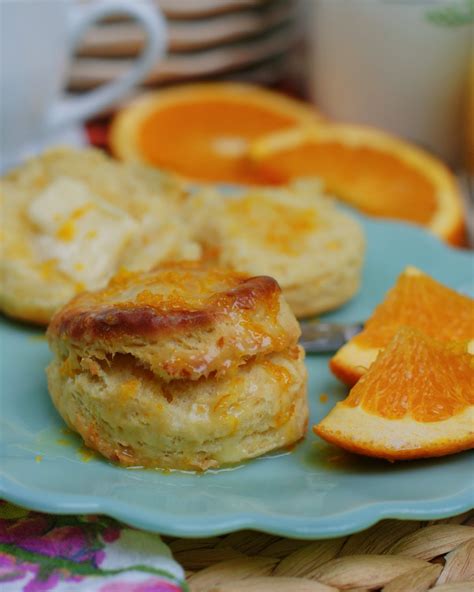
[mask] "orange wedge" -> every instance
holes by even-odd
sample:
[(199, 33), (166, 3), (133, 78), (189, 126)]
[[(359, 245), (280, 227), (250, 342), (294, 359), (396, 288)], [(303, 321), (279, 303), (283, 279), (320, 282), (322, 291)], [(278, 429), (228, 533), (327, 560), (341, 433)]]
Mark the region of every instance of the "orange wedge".
[(241, 183), (254, 183), (258, 181), (248, 161), (248, 148), (250, 143), (260, 136), (298, 125), (318, 122), (321, 118), (314, 109), (303, 103), (275, 92), (251, 85), (232, 83), (204, 83), (174, 87), (149, 94), (133, 102), (117, 115), (112, 125), (109, 139), (111, 148), (115, 155), (124, 160), (142, 162), (173, 171), (188, 179)]
[(345, 400), (337, 404), (324, 420), (313, 428), (316, 434), (328, 441), (352, 452), (393, 460), (401, 460), (445, 455), (474, 447), (474, 357), (461, 348), (456, 348), (436, 341), (411, 328), (401, 328), (367, 372), (353, 388)]
[(274, 133), (255, 141), (250, 150), (250, 156), (260, 177), (270, 183), (286, 183), (292, 179), (300, 177), (321, 177), (328, 191), (361, 211), (374, 216), (404, 220), (424, 226), (442, 239), (455, 245), (463, 244), (465, 237), (465, 228), (461, 196), (453, 176), (443, 163), (417, 147), (377, 130), (356, 125), (327, 124)]
[(401, 326), (410, 326), (418, 329), (434, 339), (445, 342), (455, 341), (467, 344), (468, 349), (474, 353), (474, 301), (470, 298), (462, 295), (438, 282), (414, 267), (408, 267), (400, 276), (394, 287), (389, 290), (384, 300), (380, 303), (366, 323), (363, 331), (347, 342), (330, 361), (330, 368), (335, 375), (350, 386), (356, 383), (376, 359), (379, 353), (390, 341)]

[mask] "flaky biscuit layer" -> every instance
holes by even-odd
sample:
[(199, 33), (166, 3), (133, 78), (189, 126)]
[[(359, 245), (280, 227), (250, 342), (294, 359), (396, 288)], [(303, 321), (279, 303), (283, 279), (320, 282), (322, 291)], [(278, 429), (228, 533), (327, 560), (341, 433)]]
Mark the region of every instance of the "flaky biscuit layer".
[(65, 348), (74, 350), (79, 355), (108, 361), (118, 354), (130, 354), (141, 364), (152, 371), (163, 380), (194, 379), (214, 373), (223, 373), (255, 356), (282, 351), (295, 344), (300, 334), (299, 325), (282, 296), (280, 288), (274, 279), (264, 276), (250, 278), (243, 274), (215, 268), (204, 268), (196, 263), (185, 262), (163, 265), (148, 273), (132, 274), (128, 273), (117, 276), (105, 290), (78, 295), (54, 316), (48, 330), (48, 337), (53, 351), (60, 356)]
[(109, 363), (77, 357), (72, 353), (61, 362), (57, 357), (47, 369), (49, 387), (54, 404), (68, 425), (82, 436), (86, 445), (113, 461), (126, 466), (156, 467), (189, 470), (203, 470), (240, 462), (272, 450), (292, 445), (305, 435), (308, 419), (308, 408), (306, 398), (306, 370), (303, 362), (304, 352), (298, 345), (284, 352), (255, 359), (221, 377), (203, 378), (197, 381), (177, 380), (168, 383), (157, 379), (155, 375), (139, 366), (131, 356), (118, 355)]

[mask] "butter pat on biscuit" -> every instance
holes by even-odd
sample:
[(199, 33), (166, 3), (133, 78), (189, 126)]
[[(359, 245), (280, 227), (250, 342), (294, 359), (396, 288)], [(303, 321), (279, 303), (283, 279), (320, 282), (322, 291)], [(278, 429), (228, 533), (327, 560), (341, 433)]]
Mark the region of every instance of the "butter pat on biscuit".
[(121, 209), (106, 202), (90, 192), (86, 186), (78, 181), (63, 176), (54, 181), (32, 202), (28, 211), (30, 219), (39, 231), (36, 241), (39, 256), (42, 261), (54, 259), (57, 263), (57, 268), (74, 281), (80, 282), (90, 289), (103, 285), (116, 272), (119, 256), (138, 228), (138, 224)]

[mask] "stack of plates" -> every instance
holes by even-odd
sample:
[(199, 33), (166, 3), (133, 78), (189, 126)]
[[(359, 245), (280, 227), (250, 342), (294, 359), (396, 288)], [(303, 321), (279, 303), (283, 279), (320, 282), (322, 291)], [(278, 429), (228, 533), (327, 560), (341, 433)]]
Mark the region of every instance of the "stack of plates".
[[(297, 37), (293, 21), (295, 0), (153, 0), (166, 16), (168, 24), (169, 46), (168, 54), (152, 70), (143, 85), (149, 87), (174, 82), (223, 77), (265, 83), (275, 82), (281, 74), (285, 56), (295, 43)], [(73, 90), (84, 90), (112, 80), (126, 71), (134, 57), (141, 51), (144, 43), (144, 35), (140, 27), (132, 21), (117, 17), (92, 28), (86, 36), (71, 70), (69, 86)]]

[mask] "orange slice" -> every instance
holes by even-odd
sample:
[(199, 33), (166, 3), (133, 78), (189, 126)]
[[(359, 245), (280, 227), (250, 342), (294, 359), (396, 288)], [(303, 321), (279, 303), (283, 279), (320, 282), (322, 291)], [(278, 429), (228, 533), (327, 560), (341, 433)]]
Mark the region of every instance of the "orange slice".
[(321, 177), (327, 190), (342, 200), (370, 215), (409, 221), (424, 226), (441, 238), (453, 244), (463, 244), (465, 237), (465, 228), (461, 196), (453, 176), (443, 163), (415, 146), (377, 130), (356, 125), (327, 124), (274, 133), (256, 140), (250, 149), (250, 155), (260, 177), (270, 183), (285, 183), (297, 177)]
[(313, 428), (320, 437), (352, 452), (394, 460), (401, 460), (445, 455), (474, 447), (474, 357), (466, 352), (434, 340), (411, 328), (402, 328), (361, 379), (353, 388), (345, 400), (337, 404), (324, 420)]
[(456, 341), (465, 343), (471, 342), (468, 348), (474, 354), (474, 301), (441, 284), (414, 267), (408, 267), (400, 276), (394, 287), (389, 290), (384, 300), (380, 303), (366, 323), (363, 331), (347, 342), (332, 358), (329, 365), (333, 373), (349, 386), (355, 384), (375, 360), (378, 354), (390, 341), (401, 326), (410, 326), (418, 329), (434, 339), (445, 342)]
[(142, 162), (173, 171), (187, 178), (196, 180), (244, 183), (256, 183), (257, 179), (248, 160), (248, 148), (250, 143), (260, 136), (297, 125), (317, 122), (321, 118), (314, 109), (298, 101), (275, 92), (251, 85), (232, 83), (204, 83), (174, 87), (149, 94), (133, 102), (118, 115), (113, 122), (110, 134), (110, 145), (115, 155), (124, 160)]

